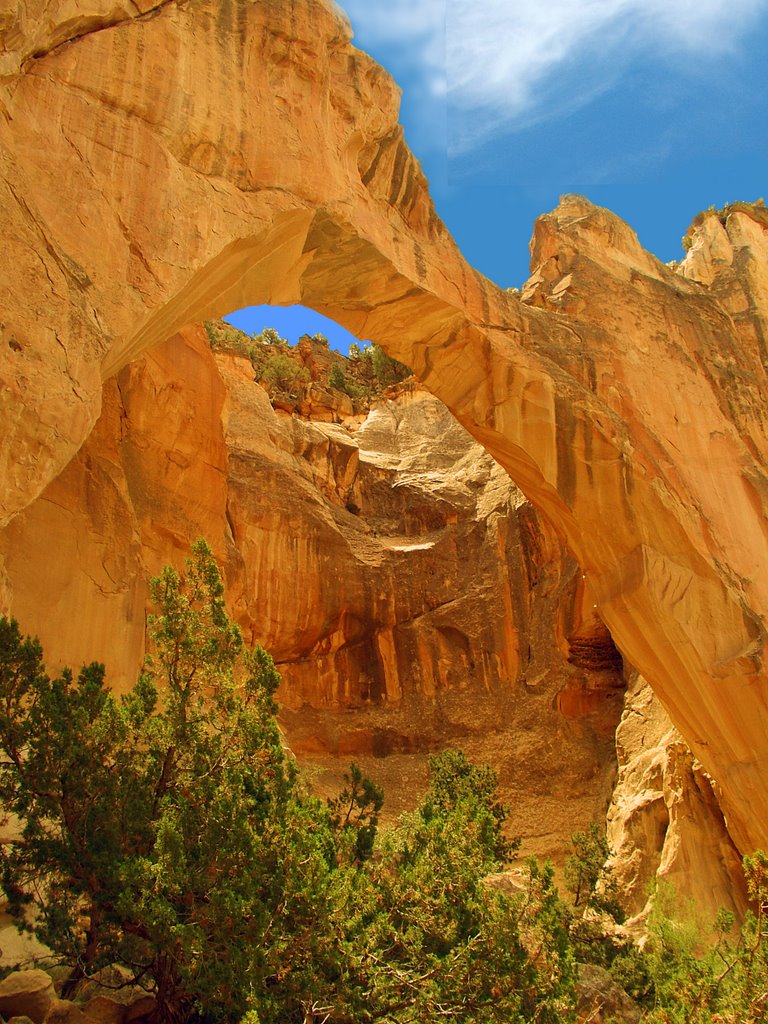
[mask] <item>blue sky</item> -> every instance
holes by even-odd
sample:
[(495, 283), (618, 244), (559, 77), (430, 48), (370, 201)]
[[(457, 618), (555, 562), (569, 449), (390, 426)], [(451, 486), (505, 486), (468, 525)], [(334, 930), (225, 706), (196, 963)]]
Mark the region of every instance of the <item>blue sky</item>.
[[(695, 214), (710, 205), (768, 196), (768, 0), (342, 0), (355, 32), (354, 42), (386, 67), (403, 90), (401, 117), (408, 142), (425, 169), (437, 210), (471, 264), (502, 286), (521, 285), (528, 274), (528, 242), (536, 216), (554, 208), (561, 193), (578, 192), (618, 213), (636, 230), (644, 246), (665, 261), (681, 257), (680, 239)], [(302, 328), (298, 310), (282, 333), (323, 331), (342, 349), (349, 341), (314, 322)], [(252, 331), (276, 320), (277, 310), (257, 313)]]

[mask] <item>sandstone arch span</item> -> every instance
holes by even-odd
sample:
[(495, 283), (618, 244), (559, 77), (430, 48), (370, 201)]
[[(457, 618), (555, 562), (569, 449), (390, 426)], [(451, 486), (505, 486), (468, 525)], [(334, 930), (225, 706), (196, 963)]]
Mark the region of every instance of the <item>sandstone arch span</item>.
[(32, 500), (78, 449), (98, 414), (101, 380), (187, 322), (254, 302), (302, 301), (405, 360), (511, 474), (560, 531), (580, 560), (596, 603), (625, 656), (647, 676), (698, 756), (719, 782), (732, 835), (744, 850), (768, 843), (768, 712), (763, 658), (767, 604), (765, 451), (766, 218), (756, 209), (703, 219), (683, 269), (668, 268), (643, 251), (629, 227), (574, 196), (538, 223), (533, 245), (534, 273), (521, 298), (502, 292), (466, 265), (432, 208), (426, 183), (397, 126), (398, 93), (386, 73), (350, 44), (347, 23), (322, 0), (60, 0), (8, 15), (2, 23), (0, 123), (4, 249), (0, 351), (3, 521)]

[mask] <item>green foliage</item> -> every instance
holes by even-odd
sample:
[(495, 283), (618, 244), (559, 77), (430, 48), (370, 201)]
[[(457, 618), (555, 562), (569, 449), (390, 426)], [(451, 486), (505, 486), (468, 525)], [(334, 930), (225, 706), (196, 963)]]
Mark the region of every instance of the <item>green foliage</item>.
[(622, 920), (615, 883), (606, 864), (611, 852), (602, 832), (596, 824), (572, 837), (573, 852), (566, 862), (566, 879), (573, 898), (568, 934), (576, 959), (608, 968), (613, 978), (642, 1006), (646, 1024), (753, 1024), (768, 1019), (768, 946), (764, 932), (768, 904), (768, 858), (761, 850), (744, 859), (745, 884), (752, 906), (739, 933), (734, 936), (734, 914), (721, 909), (713, 925), (701, 921), (693, 904), (684, 907), (671, 886), (658, 885), (648, 923), (648, 937), (642, 950), (616, 931), (615, 923)]
[(608, 914), (619, 923), (623, 922), (624, 914), (618, 900), (618, 884), (606, 864), (612, 854), (605, 833), (596, 822), (592, 822), (587, 831), (574, 833), (571, 838), (571, 846), (573, 853), (566, 858), (565, 869), (566, 884), (573, 895), (573, 907), (589, 908)]
[[(0, 766), (0, 797), (21, 823), (20, 839), (2, 848), (0, 865), (11, 912), (74, 969), (71, 983), (111, 963), (123, 964), (156, 989), (163, 1021), (182, 1021), (200, 1013), (207, 1019), (237, 1020), (263, 992), (310, 956), (307, 926), (334, 857), (335, 838), (329, 816), (317, 802), (297, 798), (294, 766), (285, 756), (274, 718), (278, 676), (266, 651), (245, 651), (239, 629), (226, 617), (220, 575), (206, 544), (197, 541), (183, 577), (168, 567), (150, 585), (159, 612), (149, 620), (153, 652), (135, 689), (119, 700), (105, 690), (101, 665), (85, 667), (76, 680), (67, 672), (52, 681), (44, 672), (39, 645), (21, 637), (16, 622), (0, 619), (0, 742), (6, 758)], [(23, 909), (33, 900), (38, 913), (26, 920)]]
[(287, 339), (283, 338), (276, 329), (270, 327), (266, 327), (258, 334), (254, 335), (253, 342), (264, 345), (284, 346), (288, 344)]
[(299, 385), (310, 382), (310, 373), (306, 368), (301, 366), (290, 356), (286, 354), (275, 354), (268, 357), (264, 364), (261, 374), (261, 378), (266, 385), (269, 395), (288, 394)]
[(436, 817), (468, 813), (479, 828), (482, 824), (482, 840), (489, 855), (488, 871), (494, 870), (509, 860), (519, 846), (519, 840), (509, 840), (505, 835), (503, 829), (508, 810), (499, 802), (497, 795), (498, 780), (495, 771), (488, 766), (477, 766), (471, 763), (461, 751), (449, 750), (430, 758), (430, 785), (421, 811), (422, 819), (429, 821)]
[(331, 368), (328, 382), (328, 386), (333, 389), (339, 390), (353, 398), (360, 398), (365, 396), (367, 389), (352, 377), (346, 375), (340, 364), (334, 362)]
[(0, 845), (0, 879), (16, 924), (44, 941), (72, 971), (64, 991), (109, 964), (120, 964), (158, 997), (158, 1024), (233, 1024), (244, 1019), (251, 1024), (421, 1024), (445, 1018), (466, 1024), (558, 1024), (574, 1020), (574, 959), (600, 963), (642, 1005), (646, 1024), (758, 1024), (768, 1013), (768, 857), (760, 850), (743, 862), (751, 910), (738, 933), (731, 914), (721, 911), (714, 925), (715, 942), (706, 944), (707, 928), (664, 886), (657, 891), (644, 950), (614, 934), (620, 915), (605, 836), (596, 825), (574, 836), (566, 873), (574, 904), (566, 908), (554, 885), (552, 867), (528, 862), (519, 892), (509, 897), (490, 880), (515, 853), (492, 769), (474, 765), (458, 750), (430, 757), (429, 789), (418, 809), (382, 838), (377, 835), (383, 793), (353, 763), (338, 796), (323, 803), (300, 788), (294, 763), (283, 748), (275, 719), (278, 676), (267, 652), (246, 649), (239, 629), (226, 614), (221, 576), (207, 544), (197, 541), (183, 575), (168, 567), (149, 584), (156, 611), (149, 618), (149, 657), (135, 688), (120, 698), (107, 691), (101, 664), (48, 676), (39, 643), (23, 636), (15, 621), (0, 617), (0, 801), (18, 823), (18, 837)]
[(353, 763), (344, 778), (345, 787), (337, 797), (328, 801), (333, 826), (340, 837), (347, 837), (351, 842), (354, 860), (360, 864), (372, 855), (377, 830), (379, 813), (383, 805), (384, 796), (383, 791), (370, 780), (364, 776), (360, 767)]
[[(362, 348), (357, 343), (351, 343), (349, 350), (349, 356), (346, 369), (344, 390), (353, 397), (362, 397), (373, 398), (381, 394), (384, 389), (403, 380), (411, 375), (411, 369), (392, 359), (377, 345), (368, 345)], [(332, 382), (331, 386), (338, 386)]]
[[(645, 1008), (644, 1020), (651, 1024), (753, 1024), (765, 1020), (768, 1009), (768, 953), (764, 931), (764, 918), (768, 894), (768, 858), (760, 851), (744, 860), (745, 879), (754, 910), (748, 913), (741, 931), (734, 935), (734, 917), (729, 911), (721, 910), (712, 926), (707, 927), (699, 918), (693, 905), (682, 908), (673, 887), (658, 886), (648, 925), (648, 938), (642, 952), (635, 948), (632, 958), (617, 958), (611, 967), (612, 974)], [(714, 943), (704, 937), (714, 933)]]
[(346, 393), (347, 389), (347, 382), (343, 371), (340, 365), (334, 362), (331, 368), (329, 379), (329, 387)]
[[(266, 651), (246, 651), (240, 631), (226, 614), (221, 576), (206, 543), (198, 541), (183, 575), (168, 567), (150, 585), (156, 612), (149, 619), (150, 655), (138, 684), (120, 699), (106, 691), (101, 665), (49, 679), (38, 643), (22, 636), (15, 622), (0, 618), (0, 797), (20, 821), (21, 835), (0, 850), (3, 886), (20, 927), (33, 931), (73, 968), (67, 988), (108, 964), (121, 964), (158, 996), (158, 1020), (274, 1024), (317, 1022), (414, 1024), (447, 1017), (466, 1024), (535, 1021), (545, 1024), (573, 1020), (573, 980), (564, 909), (553, 886), (551, 869), (529, 865), (524, 893), (510, 898), (485, 883), (516, 847), (504, 835), (505, 810), (497, 800), (495, 775), (453, 751), (431, 758), (429, 790), (419, 810), (375, 848), (382, 793), (352, 764), (340, 796), (324, 804), (299, 788), (295, 766), (283, 749), (275, 719), (278, 676)], [(31, 902), (37, 914), (24, 917)]]
[(755, 906), (759, 919), (765, 913), (768, 896), (768, 858), (762, 850), (757, 850), (753, 856), (748, 856), (744, 858), (743, 864), (748, 896)]
[(498, 803), (491, 770), (473, 767), (461, 753), (450, 751), (431, 759), (429, 791), (421, 807), (385, 839), (376, 856), (366, 861), (357, 872), (343, 876), (347, 887), (340, 897), (340, 913), (332, 917), (347, 922), (336, 935), (341, 959), (353, 983), (347, 987), (332, 1019), (359, 1022), (387, 1021), (408, 1024), (446, 1018), (464, 1023), (537, 1021), (548, 1024), (572, 1019), (572, 963), (550, 870), (539, 874), (534, 864), (528, 875), (528, 890), (519, 897), (510, 898), (486, 884), (486, 874), (503, 866), (500, 856), (512, 847), (500, 836), (504, 814)]
[(221, 320), (218, 321), (205, 321), (204, 324), (212, 349), (232, 353), (249, 359), (259, 379), (268, 358), (268, 350), (267, 346), (287, 344), (273, 328), (265, 328), (261, 333), (252, 338), (247, 334), (235, 328)]
[(388, 356), (380, 346), (375, 343), (363, 349), (362, 354), (363, 359), (368, 360), (372, 376), (380, 388), (384, 388), (401, 381), (413, 373), (409, 368)]
[[(288, 354), (288, 343), (275, 328), (267, 327), (252, 337), (221, 320), (207, 320), (204, 324), (212, 348), (249, 358), (258, 379), (264, 381), (271, 396), (290, 393), (298, 385), (309, 382), (311, 374)], [(403, 380), (412, 374), (410, 369), (388, 356), (379, 345), (368, 345), (363, 348), (354, 343), (350, 345), (348, 373), (335, 361), (330, 370), (329, 387), (348, 393), (352, 398), (373, 397), (386, 388)], [(310, 336), (305, 334), (303, 338), (328, 347), (328, 339), (320, 333)]]
[(566, 884), (572, 896), (568, 927), (570, 940), (575, 958), (581, 962), (595, 964), (609, 971), (615, 981), (633, 998), (641, 1002), (646, 1001), (653, 990), (653, 983), (646, 960), (641, 950), (615, 926), (624, 921), (624, 913), (619, 901), (619, 887), (608, 863), (612, 854), (603, 829), (594, 821), (585, 832), (575, 832), (571, 838), (571, 854), (566, 858), (565, 871)]
[(206, 320), (203, 325), (206, 331), (212, 349), (231, 352), (238, 355), (249, 357), (253, 346), (250, 336), (222, 320)]

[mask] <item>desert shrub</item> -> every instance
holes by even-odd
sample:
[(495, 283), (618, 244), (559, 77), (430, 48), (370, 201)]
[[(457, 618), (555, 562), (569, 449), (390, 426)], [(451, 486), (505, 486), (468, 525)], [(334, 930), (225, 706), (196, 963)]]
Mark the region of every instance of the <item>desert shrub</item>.
[(248, 334), (233, 327), (222, 320), (214, 321), (208, 320), (203, 323), (212, 349), (230, 352), (243, 356), (248, 357), (252, 348), (252, 340)]
[(105, 689), (103, 667), (97, 664), (51, 679), (44, 670), (39, 643), (23, 636), (14, 620), (0, 619), (0, 798), (20, 821), (20, 836), (0, 848), (3, 887), (19, 928), (31, 931), (72, 968), (65, 991), (108, 964), (119, 964), (157, 993), (159, 1021), (237, 1021), (247, 1012), (264, 1024), (304, 1019), (315, 992), (327, 991), (338, 970), (323, 922), (330, 910), (332, 876), (354, 869), (371, 853), (382, 795), (353, 764), (346, 789), (329, 807), (300, 789), (295, 762), (286, 755), (275, 720), (278, 676), (271, 658), (263, 649), (245, 650), (240, 630), (225, 614), (221, 577), (206, 543), (198, 541), (183, 576), (168, 567), (150, 585), (157, 612), (149, 620), (151, 654), (135, 688), (119, 699)]
[(205, 321), (204, 325), (212, 349), (238, 355), (249, 359), (256, 375), (259, 380), (269, 357), (269, 350), (266, 346), (284, 344), (284, 341), (274, 329), (268, 328), (252, 338), (247, 334), (229, 325), (224, 321)]
[(485, 885), (485, 878), (511, 851), (492, 773), (453, 751), (431, 759), (429, 791), (419, 810), (374, 849), (382, 793), (353, 765), (338, 797), (325, 804), (303, 790), (276, 726), (274, 697), (278, 678), (268, 653), (245, 650), (240, 630), (226, 615), (221, 578), (208, 546), (198, 541), (183, 575), (168, 567), (151, 582), (150, 658), (135, 688), (119, 699), (105, 689), (102, 666), (49, 678), (38, 643), (22, 636), (15, 621), (0, 618), (0, 797), (20, 821), (20, 835), (0, 850), (3, 887), (19, 926), (35, 932), (72, 970), (65, 990), (108, 964), (120, 964), (157, 995), (159, 1023), (250, 1021), (268, 1024), (306, 1024), (313, 1021), (409, 1024), (446, 1017), (461, 1022), (559, 1022), (573, 1019), (572, 961), (551, 871), (530, 866), (526, 893), (511, 899)]
[(283, 338), (275, 328), (265, 326), (259, 334), (254, 335), (253, 342), (258, 344), (265, 345), (282, 346), (288, 344), (287, 339)]
[(0, 877), (10, 911), (21, 928), (34, 932), (71, 970), (64, 992), (108, 964), (120, 964), (158, 996), (158, 1024), (258, 1022), (264, 1024), (350, 1023), (416, 1024), (445, 1018), (466, 1024), (562, 1024), (574, 1020), (574, 958), (603, 963), (642, 1005), (647, 1024), (754, 1024), (765, 1020), (768, 1001), (768, 953), (765, 936), (768, 901), (768, 858), (760, 851), (743, 861), (751, 910), (739, 932), (726, 912), (717, 915), (714, 943), (693, 913), (686, 918), (673, 891), (659, 887), (643, 951), (599, 929), (614, 911), (605, 838), (596, 826), (574, 836), (567, 873), (574, 903), (569, 909), (558, 896), (551, 866), (528, 862), (519, 892), (511, 897), (487, 883), (518, 849), (506, 832), (507, 811), (498, 799), (496, 774), (453, 750), (431, 757), (428, 790), (419, 808), (381, 838), (377, 827), (383, 793), (352, 764), (338, 796), (324, 803), (305, 790), (282, 743), (275, 716), (278, 675), (266, 651), (245, 649), (241, 632), (226, 614), (221, 576), (207, 544), (197, 541), (183, 575), (168, 567), (152, 581), (147, 662), (134, 689), (120, 698), (108, 691), (101, 664), (49, 677), (40, 646), (7, 617), (0, 620), (0, 801), (19, 823), (18, 835), (0, 845)]
[(605, 832), (598, 823), (592, 822), (586, 831), (574, 833), (571, 837), (571, 852), (566, 859), (565, 868), (566, 883), (573, 896), (573, 907), (589, 908), (608, 914), (617, 922), (623, 922), (624, 916), (619, 900), (618, 885), (607, 863), (612, 855)]
[(345, 971), (356, 981), (343, 992), (332, 1020), (414, 1022), (448, 1019), (467, 1023), (536, 1021), (552, 1024), (573, 1020), (573, 976), (563, 909), (553, 886), (551, 869), (539, 870), (535, 863), (528, 867), (526, 892), (510, 898), (486, 884), (487, 873), (499, 870), (516, 847), (504, 834), (505, 811), (496, 798), (496, 779), (491, 769), (474, 766), (458, 750), (431, 757), (429, 789), (421, 805), (379, 844), (375, 855), (355, 873), (338, 876), (347, 888), (341, 895), (339, 919), (345, 922), (336, 939)]
[(617, 982), (633, 997), (647, 994), (651, 982), (640, 951), (630, 939), (622, 935), (616, 926), (624, 921), (624, 913), (619, 901), (619, 888), (610, 866), (611, 851), (603, 828), (595, 821), (585, 830), (571, 835), (570, 852), (566, 858), (564, 871), (566, 884), (571, 896), (569, 916), (569, 936), (574, 955), (578, 961), (597, 965), (608, 970)]
[[(205, 543), (196, 543), (184, 577), (167, 567), (150, 585), (158, 611), (150, 620), (151, 657), (134, 690), (120, 699), (105, 690), (103, 668), (97, 664), (51, 679), (44, 671), (39, 644), (22, 637), (14, 621), (0, 619), (0, 743), (6, 757), (0, 767), (0, 797), (22, 824), (19, 839), (4, 846), (0, 855), (3, 887), (19, 926), (32, 931), (72, 968), (69, 985), (109, 964), (122, 964), (156, 991), (160, 1021), (236, 1019), (252, 1007), (268, 1022), (266, 991), (281, 987), (281, 1003), (288, 1008), (316, 953), (311, 928), (331, 870), (337, 863), (337, 836), (329, 812), (317, 801), (299, 796), (294, 763), (285, 754), (275, 720), (274, 694), (279, 678), (269, 655), (260, 648), (245, 650), (240, 632), (225, 614), (220, 574)], [(28, 919), (23, 912), (32, 902), (37, 912)]]
[(269, 356), (265, 361), (261, 373), (261, 380), (266, 384), (268, 392), (272, 395), (289, 393), (297, 386), (309, 382), (311, 378), (308, 370), (297, 363), (290, 355), (280, 353)]
[(363, 358), (370, 361), (372, 375), (379, 387), (384, 388), (406, 379), (412, 372), (407, 366), (393, 359), (376, 343), (363, 349), (362, 354)]
[(347, 393), (347, 382), (344, 372), (338, 363), (334, 363), (331, 368), (328, 384), (330, 388)]
[(349, 349), (349, 357), (345, 376), (347, 393), (355, 397), (373, 398), (381, 394), (384, 389), (405, 379), (411, 375), (411, 369), (392, 359), (378, 345), (367, 345), (362, 348), (353, 342)]
[(643, 1020), (651, 1024), (753, 1024), (765, 1020), (768, 1009), (768, 952), (765, 935), (765, 911), (768, 904), (768, 858), (759, 850), (754, 856), (745, 858), (744, 867), (748, 892), (754, 904), (740, 929), (735, 929), (733, 914), (722, 909), (713, 923), (703, 922), (694, 903), (682, 904), (673, 887), (658, 884), (648, 925), (648, 936), (642, 950), (631, 945), (618, 953), (610, 964), (611, 975), (644, 1007)]

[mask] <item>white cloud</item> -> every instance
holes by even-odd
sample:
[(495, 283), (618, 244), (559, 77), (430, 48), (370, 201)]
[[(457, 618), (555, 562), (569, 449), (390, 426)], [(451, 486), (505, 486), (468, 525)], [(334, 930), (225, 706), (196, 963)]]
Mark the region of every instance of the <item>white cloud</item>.
[(440, 32), (445, 18), (445, 0), (388, 0), (384, 3), (377, 3), (370, 0), (344, 0), (343, 6), (354, 24), (364, 25), (366, 33), (379, 39), (398, 40), (423, 34), (432, 34)]
[(341, 0), (357, 34), (370, 44), (398, 46), (401, 57), (425, 83), (429, 91), (436, 96), (446, 95), (445, 31), (446, 0)]
[(612, 86), (637, 56), (649, 53), (660, 59), (689, 55), (704, 63), (715, 55), (729, 53), (757, 15), (765, 9), (765, 0), (478, 0), (447, 0), (447, 82), (456, 150), (461, 151), (500, 126), (513, 130), (583, 105)]
[(446, 91), (451, 111), (452, 147), (460, 153), (500, 128), (511, 131), (579, 107), (611, 87), (638, 56), (650, 53), (659, 58), (700, 62), (704, 74), (708, 60), (731, 53), (759, 15), (768, 9), (768, 0), (342, 0), (354, 26), (370, 40), (383, 45), (397, 45), (402, 58), (417, 67), (436, 99)]

